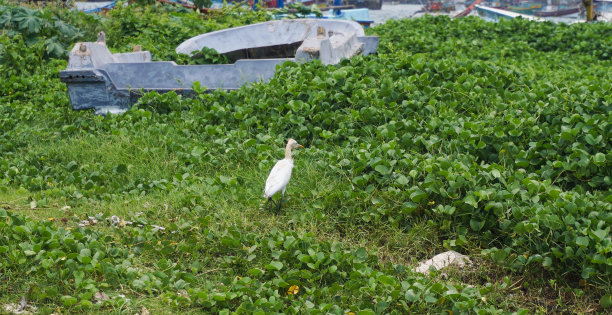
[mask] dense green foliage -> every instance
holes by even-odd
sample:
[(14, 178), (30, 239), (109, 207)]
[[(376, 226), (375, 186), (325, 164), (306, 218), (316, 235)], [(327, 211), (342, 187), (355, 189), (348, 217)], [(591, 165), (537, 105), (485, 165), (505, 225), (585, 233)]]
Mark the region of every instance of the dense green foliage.
[[(203, 32), (265, 20), (267, 12), (225, 12), (213, 19), (203, 19), (194, 13), (166, 6), (118, 8), (104, 17), (78, 19), (84, 15), (71, 12), (22, 9), (41, 20), (39, 29), (12, 23), (0, 37), (0, 153), (0, 192), (29, 195), (35, 207), (49, 207), (58, 200), (74, 208), (110, 205), (97, 219), (101, 221), (117, 213), (118, 206), (155, 198), (169, 200), (171, 210), (128, 212), (132, 226), (89, 227), (66, 227), (58, 222), (40, 221), (0, 209), (0, 282), (14, 284), (14, 296), (28, 289), (28, 299), (64, 305), (74, 311), (92, 307), (123, 308), (130, 298), (117, 295), (102, 304), (91, 304), (92, 296), (100, 290), (161, 297), (171, 307), (211, 311), (314, 313), (440, 311), (492, 313), (499, 311), (492, 284), (474, 286), (413, 273), (407, 265), (383, 262), (375, 253), (341, 240), (356, 231), (379, 233), (382, 226), (407, 235), (422, 222), (437, 233), (446, 248), (483, 254), (510, 271), (540, 273), (571, 284), (586, 278), (600, 294), (602, 307), (608, 304), (612, 266), (611, 123), (612, 91), (612, 25), (601, 24), (568, 26), (515, 20), (492, 24), (476, 19), (451, 20), (442, 17), (388, 22), (369, 31), (382, 37), (377, 55), (348, 59), (335, 66), (286, 62), (268, 84), (257, 83), (234, 92), (197, 90), (196, 98), (186, 99), (174, 94), (147, 93), (133, 109), (122, 115), (103, 117), (71, 110), (65, 87), (57, 77), (67, 62), (42, 43), (54, 36), (68, 49), (72, 39), (94, 40), (96, 31), (105, 30), (110, 48), (128, 52), (136, 43), (153, 52), (155, 59), (189, 62), (174, 53), (174, 47), (185, 39)], [(289, 136), (308, 147), (296, 157), (296, 170), (289, 188), (288, 223), (273, 229), (242, 224), (225, 209), (250, 208), (263, 220), (267, 211), (258, 209), (264, 179)], [(63, 36), (50, 23), (66, 23), (77, 35)], [(21, 12), (19, 8), (5, 6), (2, 12)], [(340, 240), (315, 234), (321, 231), (337, 236)], [(309, 232), (306, 223), (321, 226)], [(17, 284), (16, 275), (29, 279)]]
[[(485, 240), (504, 249), (490, 251), (494, 260), (516, 268), (534, 262), (569, 273), (578, 272), (586, 279), (598, 272), (608, 275), (612, 270), (611, 245), (610, 241), (612, 165), (610, 150), (612, 95), (612, 75), (609, 70), (611, 57), (612, 29), (610, 25), (556, 25), (549, 23), (503, 22), (492, 26), (480, 21), (471, 21), (469, 25), (438, 20), (426, 39), (419, 34), (433, 21), (419, 20), (403, 27), (392, 21), (377, 30), (387, 41), (382, 47), (394, 55), (395, 76), (391, 73), (389, 84), (395, 87), (384, 101), (398, 104), (403, 115), (410, 113), (411, 120), (380, 126), (376, 129), (402, 135), (403, 147), (411, 148), (406, 171), (417, 171), (411, 178), (419, 184), (410, 195), (413, 202), (409, 208), (416, 208), (420, 200), (428, 198), (443, 199), (432, 213), (459, 218), (471, 230), (484, 232)], [(385, 165), (384, 171), (391, 172), (390, 165)], [(588, 38), (589, 45), (581, 44)]]

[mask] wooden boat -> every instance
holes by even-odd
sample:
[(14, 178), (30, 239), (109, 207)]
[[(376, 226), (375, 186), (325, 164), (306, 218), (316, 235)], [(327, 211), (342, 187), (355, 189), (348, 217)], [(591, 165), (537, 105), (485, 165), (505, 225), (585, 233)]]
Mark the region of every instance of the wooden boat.
[[(277, 1), (275, 0), (264, 0), (262, 6), (262, 7), (267, 8), (276, 8), (277, 6)], [(248, 1), (248, 2), (251, 7), (253, 7), (256, 3), (260, 3), (263, 1), (259, 1), (252, 0)]]
[(541, 17), (552, 17), (569, 15), (572, 14), (577, 13), (581, 10), (577, 7), (575, 8), (569, 8), (553, 11), (534, 11), (533, 15)]
[(480, 5), (476, 5), (476, 9), (479, 16), (488, 21), (498, 21), (501, 19), (507, 19), (516, 18), (520, 17), (524, 19), (534, 21), (541, 22), (546, 20), (541, 18), (530, 15), (514, 12), (502, 9), (489, 7)]
[(343, 2), (345, 3), (343, 4), (352, 5), (356, 8), (367, 8), (373, 10), (380, 10), (382, 6), (382, 0), (348, 0)]
[(518, 6), (513, 6), (511, 5), (506, 8), (511, 11), (521, 13), (525, 13), (532, 12), (533, 10), (542, 8), (542, 4), (527, 4)]
[(317, 4), (317, 0), (295, 0), (297, 1), (290, 2), (286, 2), (285, 5), (289, 5), (294, 3), (297, 4), (301, 4), (305, 6), (309, 6)]
[(427, 12), (445, 11), (446, 12), (454, 11), (455, 9), (454, 3), (449, 1), (431, 0), (429, 1), (428, 1), (424, 8)]
[(601, 21), (603, 21), (612, 22), (612, 0), (594, 0), (594, 5), (597, 10), (597, 19)]
[(462, 11), (456, 15), (455, 14), (455, 18), (464, 17), (470, 14), (475, 8), (475, 6), (480, 4), (483, 0), (473, 0), (475, 1), (470, 1), (472, 2), (468, 5), (467, 3), (469, 2), (466, 2), (466, 9), (463, 11)]
[(116, 5), (116, 1), (114, 0), (110, 2), (108, 1), (82, 1), (74, 2), (74, 6), (80, 11), (87, 13), (93, 13), (106, 12), (113, 9)]

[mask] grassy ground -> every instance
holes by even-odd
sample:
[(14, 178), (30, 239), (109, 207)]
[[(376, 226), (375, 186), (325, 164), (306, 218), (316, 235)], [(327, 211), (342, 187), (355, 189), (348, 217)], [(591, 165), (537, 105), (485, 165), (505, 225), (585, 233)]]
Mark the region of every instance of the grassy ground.
[[(350, 185), (347, 180), (331, 176), (309, 162), (308, 148), (296, 155), (296, 168), (281, 210), (263, 208), (262, 187), (268, 171), (255, 166), (236, 166), (231, 164), (217, 173), (203, 172), (212, 178), (221, 175), (240, 179), (239, 191), (219, 190), (201, 195), (196, 204), (198, 210), (186, 209), (184, 202), (186, 194), (179, 191), (124, 198), (110, 201), (82, 202), (75, 203), (69, 198), (47, 198), (44, 204), (32, 204), (35, 194), (13, 189), (0, 193), (1, 207), (37, 220), (52, 220), (55, 226), (76, 229), (79, 222), (100, 213), (105, 218), (116, 215), (122, 218), (142, 217), (150, 224), (165, 226), (169, 224), (197, 220), (204, 216), (214, 222), (211, 233), (222, 234), (233, 226), (247, 233), (262, 235), (273, 229), (314, 234), (319, 241), (336, 242), (347, 248), (364, 248), (377, 256), (381, 264), (412, 266), (445, 250), (442, 240), (455, 237), (452, 232), (440, 231), (436, 223), (426, 218), (414, 218), (409, 225), (400, 227), (389, 224), (374, 224), (366, 226), (349, 222), (336, 222), (333, 213), (323, 211), (330, 202), (342, 202), (333, 198), (333, 192), (341, 191), (343, 186)], [(560, 283), (535, 270), (517, 273), (503, 269), (480, 255), (480, 248), (474, 246), (466, 252), (474, 264), (463, 271), (453, 268), (438, 276), (446, 282), (467, 284), (487, 289), (486, 299), (491, 299), (498, 308), (509, 310), (528, 309), (533, 313), (582, 314), (592, 313), (599, 309), (598, 296), (600, 291), (583, 281)], [(126, 288), (112, 292), (132, 297), (125, 305), (107, 309), (102, 312), (138, 312), (144, 307), (153, 313), (171, 313), (176, 310), (166, 301)], [(200, 269), (196, 286), (221, 280), (230, 270), (219, 268), (218, 261), (224, 257), (208, 257), (204, 254), (193, 257), (174, 257), (179, 264), (182, 259), (207, 262)], [(19, 300), (20, 296), (39, 280), (35, 278), (16, 282), (9, 277), (1, 291), (5, 293), (0, 300), (2, 304)], [(118, 239), (132, 227), (116, 228), (102, 221), (91, 227)], [(153, 265), (160, 257), (154, 253), (140, 252), (138, 264), (144, 267)], [(159, 170), (173, 161), (155, 159), (150, 155), (149, 169)], [(114, 160), (117, 154), (115, 149), (110, 155), (92, 156), (92, 159)], [(44, 150), (58, 150), (56, 145), (39, 143), (38, 147)], [(210, 190), (207, 183), (189, 188), (198, 191)], [(74, 152), (84, 152), (83, 148), (72, 145), (65, 147)], [(43, 304), (42, 311), (54, 311), (54, 304)], [(176, 246), (191, 244), (177, 240)], [(201, 311), (195, 308), (186, 313), (196, 313)], [(476, 238), (469, 243), (479, 243)], [(303, 202), (312, 206), (302, 207)]]

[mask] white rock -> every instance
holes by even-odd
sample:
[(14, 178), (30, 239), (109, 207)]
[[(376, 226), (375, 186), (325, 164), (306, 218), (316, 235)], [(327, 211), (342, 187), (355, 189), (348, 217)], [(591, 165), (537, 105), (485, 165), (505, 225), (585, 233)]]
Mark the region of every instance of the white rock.
[(34, 305), (29, 305), (26, 300), (23, 296), (21, 300), (19, 303), (12, 303), (4, 305), (4, 311), (8, 313), (9, 314), (33, 314), (37, 313), (37, 309)]
[(114, 215), (112, 216), (111, 216), (110, 220), (113, 225), (117, 225), (119, 224), (121, 220), (118, 216)]
[(449, 251), (442, 253), (435, 256), (433, 258), (420, 263), (416, 268), (412, 269), (412, 271), (424, 274), (428, 274), (431, 266), (433, 266), (436, 270), (440, 270), (451, 265), (454, 265), (458, 267), (465, 267), (466, 264), (471, 264), (469, 257), (454, 251)]

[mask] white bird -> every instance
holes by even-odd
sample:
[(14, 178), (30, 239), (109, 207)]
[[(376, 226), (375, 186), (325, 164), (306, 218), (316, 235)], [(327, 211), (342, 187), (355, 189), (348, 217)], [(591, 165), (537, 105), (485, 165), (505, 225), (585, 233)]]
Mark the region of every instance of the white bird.
[(282, 190), (281, 198), (278, 203), (278, 209), (280, 210), (286, 187), (290, 180), (293, 166), (294, 165), (291, 153), (292, 148), (303, 148), (303, 146), (299, 144), (293, 139), (289, 139), (286, 146), (285, 154), (285, 158), (278, 161), (272, 169), (266, 181), (264, 193), (264, 197), (267, 198), (266, 205), (267, 208), (269, 202), (275, 203), (272, 198), (273, 195)]

